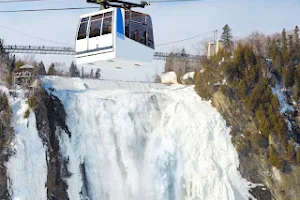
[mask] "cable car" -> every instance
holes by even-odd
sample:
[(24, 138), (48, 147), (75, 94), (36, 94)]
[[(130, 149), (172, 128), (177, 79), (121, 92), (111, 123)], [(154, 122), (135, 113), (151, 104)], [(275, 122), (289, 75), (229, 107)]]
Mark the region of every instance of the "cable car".
[(81, 16), (76, 37), (76, 54), (75, 56), (77, 64), (95, 65), (98, 67), (113, 69), (113, 68), (122, 69), (143, 66), (151, 64), (153, 60), (154, 50), (154, 41), (152, 21), (149, 15), (120, 7), (111, 7), (109, 8)]

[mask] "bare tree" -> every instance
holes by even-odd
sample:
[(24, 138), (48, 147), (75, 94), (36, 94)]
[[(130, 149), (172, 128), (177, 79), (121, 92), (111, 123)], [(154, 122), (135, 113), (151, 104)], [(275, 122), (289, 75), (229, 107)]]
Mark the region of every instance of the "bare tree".
[(22, 61), (26, 64), (32, 65), (33, 66), (37, 66), (38, 64), (38, 63), (35, 58), (35, 55), (33, 54), (27, 54), (24, 56), (23, 57)]
[(203, 39), (199, 41), (192, 45), (194, 50), (195, 50), (197, 55), (207, 55), (208, 50), (208, 46), (210, 42), (215, 42), (213, 38), (214, 37), (204, 37)]
[(253, 48), (254, 52), (261, 55), (265, 55), (266, 53), (265, 51), (267, 43), (267, 39), (266, 35), (257, 31), (254, 31), (256, 32), (252, 32), (248, 37), (248, 41), (249, 43)]

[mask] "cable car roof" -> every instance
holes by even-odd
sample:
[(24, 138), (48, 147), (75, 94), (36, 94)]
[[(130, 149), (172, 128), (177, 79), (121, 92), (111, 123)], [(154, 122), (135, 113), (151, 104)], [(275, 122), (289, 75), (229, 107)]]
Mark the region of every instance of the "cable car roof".
[(148, 5), (150, 5), (150, 3), (145, 1), (141, 1), (141, 3), (137, 4), (139, 3), (128, 2), (120, 0), (87, 0), (87, 3), (99, 4), (105, 9), (112, 7), (117, 7), (126, 9), (130, 10), (132, 8), (136, 7), (143, 8)]

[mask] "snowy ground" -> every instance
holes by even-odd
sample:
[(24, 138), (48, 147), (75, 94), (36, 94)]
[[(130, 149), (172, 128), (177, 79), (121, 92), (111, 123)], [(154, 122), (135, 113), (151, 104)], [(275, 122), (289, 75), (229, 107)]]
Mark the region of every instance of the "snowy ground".
[[(201, 199), (205, 200), (248, 199), (249, 182), (243, 179), (237, 169), (239, 165), (237, 152), (231, 143), (229, 132), (230, 131), (221, 115), (207, 102), (200, 99), (191, 87), (177, 86), (166, 86), (158, 84), (143, 84), (139, 83), (87, 80), (53, 77), (43, 77), (44, 88), (55, 88), (54, 94), (63, 102), (67, 115), (67, 124), (72, 135), (70, 140), (66, 134), (60, 136), (60, 144), (63, 155), (70, 160), (68, 168), (73, 175), (67, 180), (69, 187), (68, 192), (71, 200), (80, 199), (80, 193), (84, 187), (87, 194), (91, 199), (136, 199), (171, 200), (182, 199), (195, 200)], [(79, 167), (83, 162), (85, 166), (85, 177), (83, 177)]]
[(273, 89), (272, 87), (272, 93), (277, 95), (278, 97), (278, 99), (280, 103), (280, 113), (282, 114), (289, 111), (294, 111), (294, 110), (293, 106), (289, 105), (289, 103), (287, 101), (286, 97), (284, 93), (284, 88), (283, 83), (277, 83)]
[(29, 108), (24, 97), (22, 97), (22, 93), (19, 93), (20, 97), (15, 99), (11, 98), (9, 99), (13, 114), (12, 125), (15, 132), (15, 137), (11, 145), (14, 149), (15, 155), (10, 158), (7, 164), (8, 176), (10, 179), (10, 194), (13, 200), (33, 200), (31, 199), (42, 200), (47, 199), (47, 190), (46, 186), (47, 174), (46, 151), (38, 134), (36, 127), (36, 119), (35, 115), (32, 111), (28, 119), (24, 118), (25, 111)]

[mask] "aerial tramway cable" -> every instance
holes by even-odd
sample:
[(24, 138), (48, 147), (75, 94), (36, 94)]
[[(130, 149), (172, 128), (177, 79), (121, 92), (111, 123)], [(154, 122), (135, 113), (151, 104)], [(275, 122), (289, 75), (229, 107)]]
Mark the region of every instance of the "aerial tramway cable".
[[(36, 9), (32, 9), (12, 10), (0, 10), (0, 13), (12, 13), (31, 12), (36, 12), (55, 11), (75, 10), (93, 9), (100, 8), (98, 7), (93, 6), (91, 7), (74, 7), (58, 8), (54, 8)], [(189, 40), (200, 37), (207, 34), (208, 34), (214, 31), (212, 31), (200, 34), (190, 37), (178, 40), (165, 43), (158, 44), (156, 45), (157, 47), (166, 46), (172, 44), (174, 44)], [(201, 1), (199, 0), (152, 0), (154, 1), (149, 1), (150, 5), (152, 3), (167, 3), (186, 2), (192, 2)], [(9, 0), (11, 1), (6, 0), (0, 1), (0, 3), (12, 3), (31, 2), (42, 2), (53, 1), (51, 0)], [(42, 40), (50, 42), (53, 42), (63, 44), (67, 44), (60, 42), (54, 41), (29, 34), (25, 33), (22, 33), (22, 34)], [(20, 31), (16, 31), (11, 29), (9, 30), (20, 33)], [(3, 27), (7, 29), (7, 30), (10, 28), (0, 25)]]
[(38, 12), (53, 11), (57, 11), (74, 10), (78, 10), (91, 9), (95, 9), (100, 7), (69, 7), (67, 8), (54, 8), (38, 9), (31, 9), (15, 10), (0, 10), (0, 13), (12, 13), (29, 12)]

